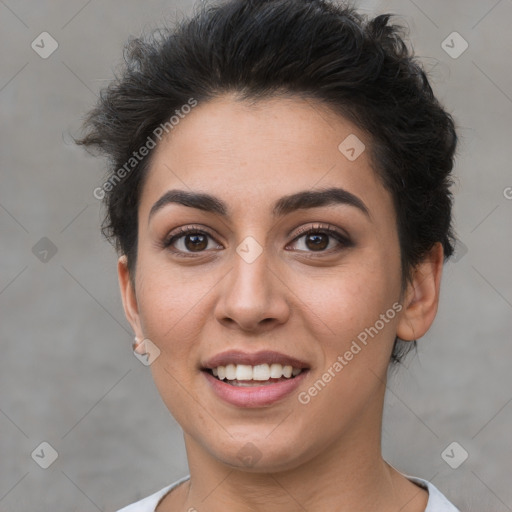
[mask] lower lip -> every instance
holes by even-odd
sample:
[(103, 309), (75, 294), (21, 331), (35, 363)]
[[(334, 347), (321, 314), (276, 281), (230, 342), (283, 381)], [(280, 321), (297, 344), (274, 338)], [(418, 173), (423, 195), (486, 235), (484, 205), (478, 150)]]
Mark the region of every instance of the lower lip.
[(252, 408), (272, 405), (292, 393), (301, 384), (308, 370), (303, 370), (300, 374), (293, 378), (274, 383), (257, 386), (244, 387), (232, 385), (218, 379), (206, 371), (202, 372), (205, 376), (209, 384), (217, 396), (227, 402), (238, 407), (245, 407)]

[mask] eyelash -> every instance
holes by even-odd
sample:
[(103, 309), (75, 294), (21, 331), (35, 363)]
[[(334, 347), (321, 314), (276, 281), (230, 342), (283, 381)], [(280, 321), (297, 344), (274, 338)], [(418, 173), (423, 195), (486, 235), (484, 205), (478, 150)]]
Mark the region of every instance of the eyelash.
[[(178, 256), (187, 257), (193, 257), (198, 254), (204, 253), (206, 250), (195, 253), (193, 252), (185, 252), (178, 250), (172, 248), (172, 245), (178, 240), (189, 234), (195, 234), (206, 235), (213, 239), (214, 239), (213, 235), (205, 229), (194, 226), (181, 227), (180, 229), (171, 236), (165, 239), (162, 244), (162, 247), (169, 250)], [(337, 230), (332, 229), (330, 225), (326, 226), (318, 225), (307, 228), (304, 228), (298, 232), (292, 241), (293, 244), (295, 242), (299, 239), (313, 233), (317, 234), (319, 233), (328, 235), (335, 239), (341, 246), (333, 251), (339, 251), (345, 248), (352, 247), (354, 244), (348, 237)], [(321, 251), (299, 251), (302, 252), (311, 252), (311, 254), (322, 254), (331, 253), (333, 249)]]

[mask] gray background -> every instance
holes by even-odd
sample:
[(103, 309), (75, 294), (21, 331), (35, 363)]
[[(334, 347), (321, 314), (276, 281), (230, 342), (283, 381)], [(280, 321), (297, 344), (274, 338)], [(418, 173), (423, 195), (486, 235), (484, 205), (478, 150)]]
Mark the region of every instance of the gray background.
[[(128, 36), (191, 12), (192, 2), (162, 1), (0, 0), (0, 144), (0, 221), (1, 239), (0, 292), (1, 364), (0, 379), (0, 511), (112, 511), (188, 474), (181, 430), (162, 403), (152, 383), (150, 372), (131, 353), (132, 334), (123, 314), (117, 285), (115, 252), (99, 235), (100, 207), (92, 192), (101, 182), (105, 164), (72, 145), (69, 133), (77, 134), (83, 114), (94, 104), (99, 89), (111, 78), (113, 65), (120, 61), (122, 45)], [(383, 453), (402, 472), (430, 479), (464, 511), (512, 511), (512, 429), (511, 327), (512, 309), (511, 235), (512, 199), (511, 148), (512, 102), (511, 57), (512, 0), (358, 1), (363, 12), (395, 12), (410, 28), (410, 40), (430, 73), (437, 96), (455, 116), (461, 138), (456, 168), (455, 219), (460, 240), (456, 260), (445, 267), (440, 310), (434, 326), (419, 343), (419, 351), (390, 381), (383, 430)], [(45, 440), (58, 452), (58, 459), (46, 470), (38, 466), (30, 454)], [(43, 30), (58, 40), (58, 50), (44, 60), (30, 46)], [(440, 454), (454, 440), (470, 455), (457, 469), (452, 469)], [(440, 45), (455, 30), (469, 43), (469, 48), (455, 60)], [(45, 240), (32, 249), (45, 236), (58, 248), (44, 257)], [(461, 458), (462, 450), (456, 446), (451, 461)]]

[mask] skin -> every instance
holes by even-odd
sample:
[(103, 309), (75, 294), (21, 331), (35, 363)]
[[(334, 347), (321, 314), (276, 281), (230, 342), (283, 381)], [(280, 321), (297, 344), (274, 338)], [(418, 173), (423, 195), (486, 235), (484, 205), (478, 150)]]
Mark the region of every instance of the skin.
[[(150, 368), (163, 401), (183, 429), (191, 478), (161, 500), (158, 512), (193, 511), (335, 511), (424, 512), (429, 494), (405, 478), (381, 458), (381, 426), (387, 369), (395, 335), (409, 341), (420, 337), (429, 329), (437, 310), (444, 252), (438, 243), (414, 271), (412, 280), (402, 294), (399, 241), (391, 196), (373, 171), (368, 150), (351, 162), (338, 149), (339, 143), (353, 133), (369, 148), (369, 137), (346, 120), (317, 103), (293, 97), (266, 99), (253, 104), (225, 95), (195, 107), (156, 148), (140, 199), (138, 252), (135, 275), (130, 276), (125, 255), (119, 258), (118, 273), (125, 313), (139, 341), (147, 337), (162, 351)], [(267, 407), (241, 408), (224, 402), (214, 394), (200, 369), (202, 361), (230, 348), (251, 352), (274, 350), (307, 361), (310, 369), (298, 391)], [(369, 216), (353, 206), (341, 204), (298, 210), (277, 219), (272, 216), (273, 203), (287, 194), (340, 186), (360, 198), (368, 210)], [(404, 307), (307, 405), (299, 402), (296, 393), (308, 390), (366, 328), (371, 326), (396, 302)], [(148, 220), (151, 207), (170, 189), (207, 192), (226, 202), (230, 212), (228, 217), (177, 204), (167, 204)], [(174, 248), (190, 255), (182, 258), (161, 243), (179, 227), (192, 225), (210, 231), (209, 243), (196, 252), (190, 237), (174, 242)], [(318, 249), (298, 230), (319, 225), (347, 233), (353, 245), (344, 246), (331, 237), (322, 238), (329, 247)], [(252, 236), (261, 246), (262, 254), (249, 265), (235, 250), (246, 236)], [(250, 441), (257, 448), (259, 460), (249, 468), (238, 457), (239, 450)]]

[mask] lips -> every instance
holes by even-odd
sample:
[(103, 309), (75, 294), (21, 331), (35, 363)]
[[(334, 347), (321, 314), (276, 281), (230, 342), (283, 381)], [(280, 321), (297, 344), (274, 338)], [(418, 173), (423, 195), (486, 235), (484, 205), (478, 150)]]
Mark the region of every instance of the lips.
[(230, 350), (216, 355), (206, 361), (202, 365), (202, 369), (212, 369), (221, 366), (226, 366), (230, 364), (239, 365), (246, 365), (255, 366), (265, 364), (280, 364), (283, 366), (292, 366), (293, 368), (308, 369), (309, 365), (305, 362), (296, 358), (280, 353), (273, 351), (262, 351), (255, 353), (250, 353), (234, 350)]
[(309, 369), (308, 364), (302, 360), (273, 351), (263, 351), (253, 354), (245, 352), (232, 350), (218, 354), (204, 362), (201, 368), (211, 389), (222, 400), (238, 407), (257, 407), (268, 406), (284, 398), (297, 388), (303, 380)]

